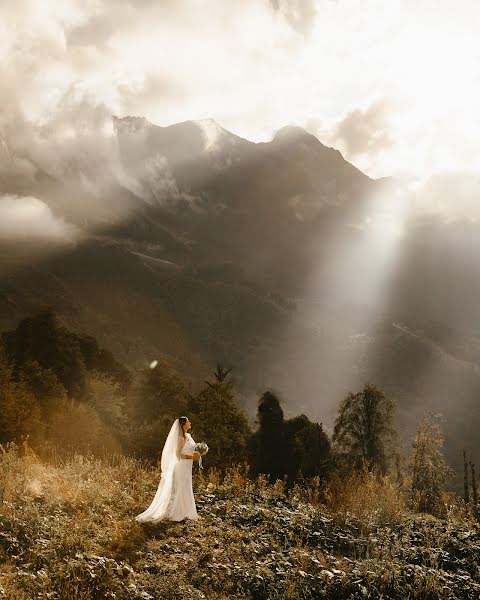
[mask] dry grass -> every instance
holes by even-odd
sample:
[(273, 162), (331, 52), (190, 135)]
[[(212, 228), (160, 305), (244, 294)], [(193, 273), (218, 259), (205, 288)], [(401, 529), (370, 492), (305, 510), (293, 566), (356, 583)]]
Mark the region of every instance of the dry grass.
[(345, 478), (335, 477), (327, 484), (325, 491), (326, 505), (341, 521), (351, 515), (368, 528), (377, 525), (394, 524), (400, 522), (408, 511), (404, 493), (400, 486), (388, 476), (381, 476), (365, 471), (361, 473), (354, 473)]
[[(251, 479), (247, 464), (234, 465), (222, 476), (216, 469), (194, 470), (194, 490), (201, 521), (139, 525), (133, 518), (150, 502), (159, 480), (159, 469), (124, 456), (100, 459), (89, 456), (58, 456), (48, 463), (25, 448), (12, 447), (0, 449), (0, 598), (10, 600), (33, 598), (98, 600), (109, 597), (119, 600), (152, 600), (156, 598), (203, 600), (286, 598), (292, 600), (327, 597), (343, 600), (359, 597), (386, 598), (408, 597), (421, 599), (467, 597), (473, 587), (475, 566), (470, 569), (478, 537), (469, 515), (451, 498), (448, 522), (409, 514), (397, 486), (388, 479), (366, 474), (331, 481), (326, 487), (318, 478), (287, 491), (281, 479), (271, 486), (264, 475)], [(461, 558), (458, 563), (462, 570), (458, 594), (444, 592), (444, 573), (456, 551)], [(470, 580), (464, 577), (468, 567)], [(452, 586), (453, 570), (448, 585)]]

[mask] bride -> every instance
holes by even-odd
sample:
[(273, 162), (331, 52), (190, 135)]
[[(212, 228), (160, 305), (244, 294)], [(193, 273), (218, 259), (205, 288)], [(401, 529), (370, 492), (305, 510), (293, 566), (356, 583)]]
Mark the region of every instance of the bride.
[(138, 522), (157, 521), (161, 519), (180, 521), (186, 518), (191, 519), (198, 519), (192, 485), (192, 471), (193, 459), (198, 461), (200, 454), (195, 449), (195, 442), (188, 431), (191, 427), (190, 421), (185, 415), (174, 421), (164, 445), (161, 458), (161, 478), (154, 498), (150, 506), (135, 518)]

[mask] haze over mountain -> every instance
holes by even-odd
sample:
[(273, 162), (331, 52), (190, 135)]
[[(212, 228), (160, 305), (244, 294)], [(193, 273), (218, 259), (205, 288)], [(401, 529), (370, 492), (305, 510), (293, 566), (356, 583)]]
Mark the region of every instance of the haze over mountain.
[(254, 143), (232, 134), (210, 119), (159, 127), (140, 117), (112, 118), (114, 135), (106, 141), (91, 123), (83, 138), (53, 161), (35, 145), (12, 149), (7, 136), (3, 138), (4, 163), (0, 180), (1, 328), (11, 328), (19, 318), (45, 304), (53, 305), (67, 325), (92, 334), (131, 367), (141, 367), (161, 352), (196, 385), (217, 360), (231, 366), (251, 417), (258, 394), (271, 385), (284, 399), (287, 414), (302, 412), (330, 426), (339, 401), (350, 391), (371, 379), (397, 399), (402, 430), (409, 433), (426, 407), (445, 413), (449, 456), (456, 462), (464, 445), (479, 451), (476, 434), (480, 419), (478, 398), (480, 393), (479, 270), (480, 231), (475, 219), (447, 220), (442, 211), (432, 212), (425, 192), (398, 178), (371, 179), (304, 129), (290, 126), (280, 129), (270, 142)]

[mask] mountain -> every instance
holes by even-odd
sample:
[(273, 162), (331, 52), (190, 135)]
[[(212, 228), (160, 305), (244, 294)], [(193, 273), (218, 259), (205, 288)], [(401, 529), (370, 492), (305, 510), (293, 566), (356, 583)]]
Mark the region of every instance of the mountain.
[(302, 269), (309, 269), (308, 238), (318, 238), (319, 233), (333, 235), (333, 228), (340, 226), (337, 217), (354, 219), (361, 211), (362, 203), (373, 188), (374, 182), (343, 159), (339, 152), (325, 146), (313, 136), (301, 129), (288, 127), (280, 130), (270, 143), (253, 144), (226, 131), (211, 121), (206, 123), (187, 122), (165, 127), (156, 127), (143, 120), (115, 119), (120, 153), (127, 174), (140, 185), (146, 205), (114, 232), (126, 239), (155, 242), (166, 235), (158, 229), (166, 227), (185, 243), (182, 247), (166, 240), (175, 259), (184, 260), (194, 252), (194, 261), (198, 264), (228, 260), (240, 264), (250, 276), (269, 277), (269, 284), (291, 294), (303, 276)]
[(210, 118), (160, 127), (138, 117), (113, 118), (114, 137), (107, 147), (93, 144), (52, 168), (37, 159), (34, 175), (10, 175), (4, 169), (0, 178), (0, 194), (37, 197), (49, 208), (53, 218), (73, 224), (76, 232), (68, 244), (58, 244), (3, 241), (0, 245), (0, 327), (11, 328), (19, 318), (45, 304), (53, 305), (68, 326), (94, 335), (121, 360), (136, 368), (162, 353), (196, 385), (219, 359), (231, 365), (247, 409), (253, 418), (256, 400), (267, 385), (277, 389), (285, 399), (286, 414), (302, 412), (331, 426), (339, 400), (372, 379), (398, 400), (400, 428), (411, 434), (424, 407), (441, 410), (447, 415), (447, 441), (451, 457), (460, 457), (462, 444), (478, 453), (480, 343), (480, 268), (476, 260), (480, 246), (479, 226), (474, 223), (446, 224), (439, 219), (411, 216), (402, 237), (389, 233), (389, 222), (379, 219), (402, 199), (401, 182), (388, 178), (374, 181), (302, 128), (290, 126), (280, 129), (270, 142), (253, 143), (227, 131)]

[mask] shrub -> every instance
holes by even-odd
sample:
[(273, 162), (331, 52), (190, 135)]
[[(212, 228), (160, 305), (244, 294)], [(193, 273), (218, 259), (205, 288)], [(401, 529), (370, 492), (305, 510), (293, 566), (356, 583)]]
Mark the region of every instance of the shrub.
[(368, 527), (379, 524), (394, 523), (398, 522), (406, 510), (404, 495), (398, 484), (388, 476), (375, 473), (365, 469), (361, 472), (353, 472), (350, 476), (342, 478), (337, 475), (327, 484), (325, 492), (327, 507), (342, 520), (351, 514)]

